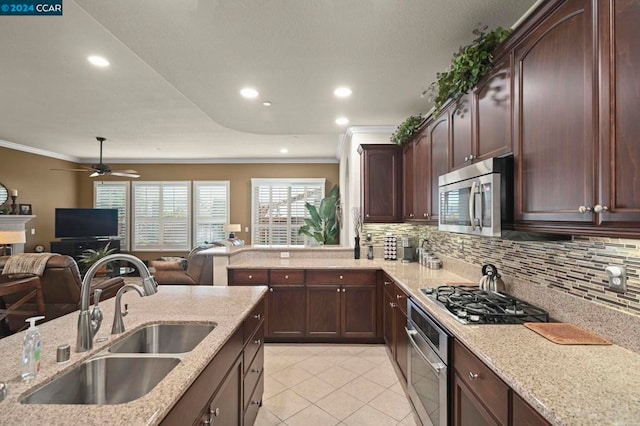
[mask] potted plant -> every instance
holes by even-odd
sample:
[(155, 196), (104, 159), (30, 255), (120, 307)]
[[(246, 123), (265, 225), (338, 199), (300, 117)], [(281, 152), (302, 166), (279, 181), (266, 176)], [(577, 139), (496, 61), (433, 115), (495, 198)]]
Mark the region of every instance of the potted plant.
[(474, 29), (473, 34), (477, 36), (470, 45), (460, 47), (459, 51), (454, 54), (450, 67), (444, 72), (436, 75), (437, 80), (430, 85), (422, 94), (430, 93), (435, 105), (434, 115), (438, 115), (445, 102), (449, 99), (456, 99), (472, 90), (484, 75), (490, 71), (492, 64), (493, 54), (499, 45), (510, 35), (512, 30), (499, 27), (487, 33), (488, 26)]
[[(87, 249), (79, 256), (80, 260), (78, 261), (84, 265), (84, 271), (88, 270), (91, 266), (99, 260), (113, 253), (117, 250), (114, 248), (110, 248), (110, 242), (103, 247), (98, 249)], [(107, 268), (107, 263), (97, 270), (96, 275), (105, 275)]]
[(309, 212), (310, 218), (304, 218), (305, 224), (299, 229), (298, 234), (303, 234), (315, 239), (318, 242), (322, 244), (338, 244), (339, 227), (338, 216), (336, 212), (339, 201), (339, 192), (337, 184), (331, 190), (329, 196), (322, 199), (319, 208), (309, 203), (305, 203), (305, 207)]
[(411, 139), (418, 130), (420, 126), (424, 121), (424, 117), (420, 114), (416, 116), (410, 116), (402, 123), (398, 126), (395, 132), (391, 135), (390, 140), (393, 144), (402, 145)]

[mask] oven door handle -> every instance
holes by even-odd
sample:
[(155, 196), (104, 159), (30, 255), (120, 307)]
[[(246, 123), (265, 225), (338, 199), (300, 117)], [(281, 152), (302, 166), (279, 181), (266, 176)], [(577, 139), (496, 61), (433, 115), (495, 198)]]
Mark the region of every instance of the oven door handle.
[(429, 360), (427, 358), (420, 350), (416, 342), (415, 341), (414, 336), (418, 334), (418, 332), (414, 330), (410, 330), (405, 327), (405, 330), (411, 344), (424, 361), (426, 362), (437, 375), (439, 375), (441, 371), (445, 368), (445, 365), (441, 363), (434, 364)]

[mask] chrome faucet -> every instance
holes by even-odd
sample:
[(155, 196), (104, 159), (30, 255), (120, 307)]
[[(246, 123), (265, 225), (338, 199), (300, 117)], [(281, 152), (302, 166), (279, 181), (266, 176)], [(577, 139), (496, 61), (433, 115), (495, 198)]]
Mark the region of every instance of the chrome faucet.
[[(126, 290), (122, 290), (126, 287), (135, 287), (141, 296), (148, 296), (157, 293), (157, 285), (149, 270), (139, 258), (128, 254), (111, 254), (99, 260), (90, 267), (83, 278), (81, 290), (81, 299), (80, 312), (78, 320), (78, 327), (76, 347), (76, 352), (85, 352), (93, 348), (93, 339), (100, 327), (102, 320), (102, 315), (99, 309), (94, 308), (91, 312), (89, 311), (91, 282), (100, 267), (112, 261), (126, 261), (131, 263), (137, 268), (142, 280), (143, 293), (136, 286), (128, 285), (123, 286), (117, 293), (117, 301)], [(121, 308), (117, 306), (116, 316)], [(93, 301), (97, 303), (96, 296)]]
[(122, 334), (125, 330), (123, 319), (128, 313), (128, 308), (126, 304), (124, 313), (121, 309), (121, 298), (123, 294), (129, 290), (134, 290), (138, 293), (140, 297), (144, 297), (145, 295), (138, 285), (127, 284), (120, 288), (116, 294), (115, 311), (111, 334)]

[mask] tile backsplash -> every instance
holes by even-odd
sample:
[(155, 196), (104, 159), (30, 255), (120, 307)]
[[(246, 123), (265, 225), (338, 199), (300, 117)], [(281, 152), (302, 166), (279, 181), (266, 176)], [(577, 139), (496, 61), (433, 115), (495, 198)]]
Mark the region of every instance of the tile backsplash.
[[(485, 263), (494, 263), (507, 282), (511, 278), (523, 281), (533, 282), (548, 288), (554, 288), (580, 298), (620, 309), (640, 317), (640, 240), (593, 237), (575, 237), (571, 240), (546, 242), (534, 241), (515, 241), (458, 234), (439, 231), (436, 226), (405, 224), (365, 224), (362, 231), (362, 236), (372, 233), (374, 246), (380, 246), (386, 232), (390, 232), (397, 236), (412, 236), (417, 246), (422, 239), (427, 239), (427, 246), (436, 254), (441, 254), (478, 266), (478, 278), (480, 274), (480, 267)], [(608, 290), (608, 282), (604, 267), (610, 264), (619, 264), (627, 266), (627, 291), (623, 295)]]

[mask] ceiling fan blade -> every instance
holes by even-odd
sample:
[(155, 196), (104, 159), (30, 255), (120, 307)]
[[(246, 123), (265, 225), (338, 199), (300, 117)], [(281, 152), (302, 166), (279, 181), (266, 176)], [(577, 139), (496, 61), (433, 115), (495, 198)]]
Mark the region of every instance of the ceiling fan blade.
[[(123, 171), (111, 171), (110, 175), (113, 176), (125, 177), (134, 178), (139, 178), (140, 176), (138, 173), (132, 170), (127, 170)], [(130, 173), (130, 172), (134, 172), (135, 173)]]
[(49, 170), (62, 171), (71, 171), (82, 172), (91, 171), (94, 169), (89, 167), (79, 166), (84, 168), (73, 169), (69, 168), (67, 169), (57, 168), (53, 168)]

